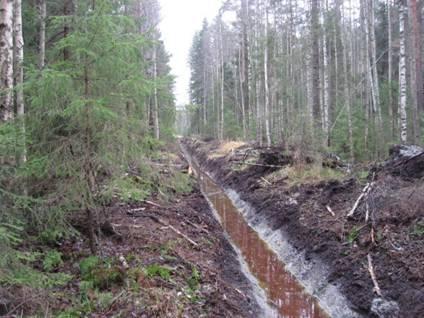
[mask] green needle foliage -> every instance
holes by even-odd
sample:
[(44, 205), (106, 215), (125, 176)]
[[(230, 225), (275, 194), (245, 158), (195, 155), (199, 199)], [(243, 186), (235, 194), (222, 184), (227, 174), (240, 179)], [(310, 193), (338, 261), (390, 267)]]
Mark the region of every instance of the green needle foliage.
[[(136, 10), (141, 1), (131, 0), (112, 1), (108, 0), (74, 0), (75, 8), (67, 15), (62, 11), (64, 5), (47, 1), (46, 65), (40, 70), (37, 63), (38, 45), (37, 27), (39, 22), (36, 8), (26, 1), (23, 5), (25, 45), (25, 74), (24, 87), (26, 111), (24, 136), (19, 121), (0, 123), (0, 229), (0, 242), (3, 251), (7, 251), (11, 259), (15, 258), (19, 243), (30, 237), (38, 237), (42, 243), (52, 245), (74, 232), (69, 225), (69, 221), (76, 216), (87, 218), (83, 222), (88, 228), (92, 251), (96, 252), (95, 229), (101, 216), (102, 205), (109, 203), (114, 196), (127, 201), (143, 199), (153, 191), (154, 175), (149, 168), (145, 167), (146, 158), (153, 156), (162, 142), (153, 138), (152, 111), (153, 95), (157, 95), (161, 137), (165, 139), (173, 137), (174, 99), (172, 91), (173, 81), (168, 64), (169, 58), (155, 29), (145, 29), (149, 21)], [(46, 271), (52, 271), (60, 262), (60, 255), (48, 254), (43, 265)], [(157, 75), (152, 75), (153, 64), (151, 51), (157, 51)], [(4, 261), (0, 265), (0, 274), (2, 267), (11, 266), (11, 262)], [(27, 160), (17, 160), (25, 150)], [(132, 173), (137, 174), (137, 179), (132, 178)]]

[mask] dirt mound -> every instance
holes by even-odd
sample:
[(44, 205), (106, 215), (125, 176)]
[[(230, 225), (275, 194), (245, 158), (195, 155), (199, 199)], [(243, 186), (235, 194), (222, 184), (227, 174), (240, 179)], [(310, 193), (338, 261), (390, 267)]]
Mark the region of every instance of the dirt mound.
[[(423, 168), (424, 156), (421, 148), (396, 147), (392, 150), (390, 159), (377, 167), (373, 167), (367, 177), (355, 178), (341, 175), (340, 165), (336, 165), (337, 169), (322, 170), (320, 175), (306, 163), (297, 170), (294, 153), (282, 153), (281, 149), (263, 149), (251, 146), (250, 152), (256, 155), (246, 157), (244, 166), (239, 163), (238, 149), (224, 158), (207, 159), (216, 146), (196, 141), (186, 141), (186, 145), (205, 170), (215, 173), (217, 183), (238, 191), (242, 199), (254, 207), (259, 217), (266, 219), (275, 231), (284, 231), (289, 237), (290, 243), (298, 249), (304, 251), (308, 257), (322, 259), (331, 269), (330, 282), (338, 285), (350, 301), (353, 309), (368, 317), (385, 317), (420, 318), (424, 310), (424, 196)], [(369, 269), (369, 258), (371, 258), (376, 280), (382, 295), (377, 294)], [(347, 216), (353, 210), (352, 217)]]
[(399, 145), (393, 147), (390, 151), (390, 158), (383, 166), (385, 170), (396, 176), (408, 179), (419, 179), (424, 177), (424, 151), (421, 147), (415, 146), (411, 146)]

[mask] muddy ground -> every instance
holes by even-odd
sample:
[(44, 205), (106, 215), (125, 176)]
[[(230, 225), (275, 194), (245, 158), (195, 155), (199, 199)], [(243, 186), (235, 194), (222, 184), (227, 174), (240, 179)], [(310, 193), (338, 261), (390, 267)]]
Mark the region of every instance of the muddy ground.
[[(187, 139), (182, 141), (205, 170), (213, 173), (222, 186), (238, 191), (242, 199), (251, 204), (262, 218), (266, 218), (275, 231), (285, 231), (294, 247), (307, 253), (307, 257), (320, 259), (331, 268), (330, 282), (336, 284), (351, 303), (352, 308), (366, 317), (394, 317), (415, 318), (424, 317), (424, 155), (420, 150), (402, 156), (400, 148), (394, 149), (386, 162), (348, 173), (342, 163), (332, 156), (315, 162), (312, 157), (301, 156), (293, 149), (274, 148), (268, 149), (242, 143), (221, 143), (213, 141), (205, 142)], [(355, 210), (352, 217), (347, 217), (368, 183), (372, 185)], [(370, 258), (380, 292), (371, 279), (368, 255)], [(377, 299), (385, 299), (388, 309), (378, 304)], [(315, 169), (318, 164), (323, 169)]]
[[(89, 275), (83, 273), (82, 263), (91, 258), (87, 241), (84, 237), (64, 241), (56, 248), (62, 253), (63, 263), (54, 271), (72, 275), (72, 280), (64, 287), (45, 290), (8, 289), (3, 291), (3, 296), (10, 297), (5, 317), (40, 315), (50, 317), (257, 317), (257, 305), (250, 291), (248, 282), (241, 272), (236, 253), (225, 238), (223, 231), (196, 185), (189, 194), (175, 196), (167, 202), (162, 202), (154, 197), (143, 203), (135, 204), (125, 204), (117, 202), (107, 208), (108, 222), (103, 225), (98, 240), (100, 262), (96, 263)], [(184, 166), (182, 159), (173, 166)], [(84, 232), (84, 224), (79, 224), (80, 229)]]

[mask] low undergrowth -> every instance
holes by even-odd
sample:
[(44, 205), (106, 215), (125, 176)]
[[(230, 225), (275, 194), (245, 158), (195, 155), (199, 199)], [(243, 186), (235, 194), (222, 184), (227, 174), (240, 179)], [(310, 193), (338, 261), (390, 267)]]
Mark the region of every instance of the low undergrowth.
[[(22, 307), (30, 311), (43, 306), (20, 298), (20, 291), (24, 290), (35, 295), (46, 294), (50, 297), (39, 296), (45, 299), (45, 305), (60, 300), (71, 305), (72, 309), (64, 309), (55, 313), (61, 317), (80, 317), (93, 311), (107, 312), (118, 293), (132, 293), (139, 279), (126, 270), (116, 256), (102, 257), (100, 252), (81, 259), (81, 253), (62, 249), (65, 244), (78, 241), (86, 247), (87, 239), (86, 211), (82, 207), (81, 202), (70, 202), (79, 195), (84, 197), (84, 193), (78, 193), (72, 180), (66, 181), (70, 176), (63, 175), (47, 184), (46, 180), (38, 178), (31, 180), (30, 193), (21, 195), (0, 192), (0, 205), (6, 212), (0, 216), (0, 247), (2, 256), (0, 260), (0, 292), (12, 291), (7, 298), (7, 302), (0, 306), (0, 315), (6, 314), (24, 300)], [(98, 167), (96, 178), (98, 185), (89, 209), (96, 211), (94, 225), (97, 229), (109, 218), (103, 211), (115, 203), (130, 205), (138, 204), (153, 196), (164, 202), (171, 200), (175, 197), (192, 191), (193, 182), (188, 175), (174, 168), (170, 160), (178, 160), (178, 157), (170, 158), (169, 154), (163, 151), (164, 145), (151, 146), (149, 157), (155, 159), (133, 161), (125, 173), (118, 173)], [(166, 280), (170, 278), (172, 272), (158, 265), (158, 273), (154, 271), (155, 267), (142, 266), (140, 260), (137, 266), (148, 280), (159, 277)], [(51, 191), (57, 192), (59, 188), (63, 196), (54, 199), (51, 203), (46, 199)], [(101, 233), (94, 231), (98, 251), (102, 250)], [(70, 288), (77, 291), (78, 297), (70, 297), (69, 293), (62, 291)], [(32, 189), (39, 180), (43, 186), (35, 194)], [(8, 180), (3, 173), (0, 179), (0, 187)]]

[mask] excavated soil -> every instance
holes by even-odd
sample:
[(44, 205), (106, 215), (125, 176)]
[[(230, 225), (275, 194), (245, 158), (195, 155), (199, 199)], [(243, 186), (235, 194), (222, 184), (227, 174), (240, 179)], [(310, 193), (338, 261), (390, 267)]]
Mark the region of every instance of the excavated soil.
[[(424, 153), (419, 149), (393, 148), (390, 159), (381, 164), (371, 167), (365, 177), (360, 178), (345, 174), (335, 180), (320, 181), (317, 177), (311, 181), (293, 182), (290, 176), (275, 178), (276, 171), (289, 167), (313, 164), (313, 159), (304, 156), (300, 165), (296, 152), (275, 148), (267, 149), (244, 144), (228, 148), (223, 154), (224, 145), (213, 141), (205, 142), (187, 139), (182, 141), (204, 170), (211, 172), (222, 187), (233, 189), (239, 193), (242, 199), (252, 205), (260, 217), (266, 219), (275, 231), (284, 231), (294, 247), (305, 252), (308, 258), (319, 259), (330, 267), (329, 283), (337, 285), (350, 302), (353, 309), (366, 317), (391, 317), (414, 318), (424, 317)], [(360, 202), (352, 217), (347, 217), (368, 182), (372, 183), (371, 190)], [(321, 162), (327, 167), (342, 169), (343, 165), (337, 158), (329, 158)], [(368, 254), (371, 258), (377, 283), (381, 291), (381, 296), (376, 290), (369, 271)], [(222, 150), (217, 155), (217, 148)]]
[[(102, 308), (94, 306), (88, 314), (80, 312), (80, 317), (244, 317), (257, 317), (259, 309), (247, 278), (242, 274), (236, 253), (225, 237), (223, 230), (196, 185), (190, 194), (175, 196), (170, 202), (162, 203), (154, 198), (139, 204), (125, 204), (118, 202), (107, 208), (108, 221), (101, 228), (102, 233), (98, 238), (100, 258), (112, 260), (113, 268), (121, 274), (122, 280), (101, 290), (113, 294), (113, 302)], [(13, 295), (4, 317), (14, 317), (22, 314), (28, 316), (42, 312), (48, 312), (55, 316), (73, 307), (81, 289), (82, 278), (79, 272), (79, 262), (90, 255), (87, 239), (80, 239), (63, 241), (58, 248), (63, 256), (64, 262), (56, 271), (74, 275), (72, 281), (64, 288), (33, 292), (31, 296), (23, 289), (8, 290), (8, 294)], [(153, 264), (166, 268), (171, 272), (169, 278), (158, 275), (146, 276), (146, 271), (136, 269), (147, 268)], [(94, 289), (86, 297), (95, 299)], [(84, 224), (79, 224), (80, 230), (84, 233)], [(180, 158), (178, 165), (185, 166)], [(124, 260), (128, 264), (121, 263), (119, 259)], [(135, 281), (129, 279), (135, 275)]]

